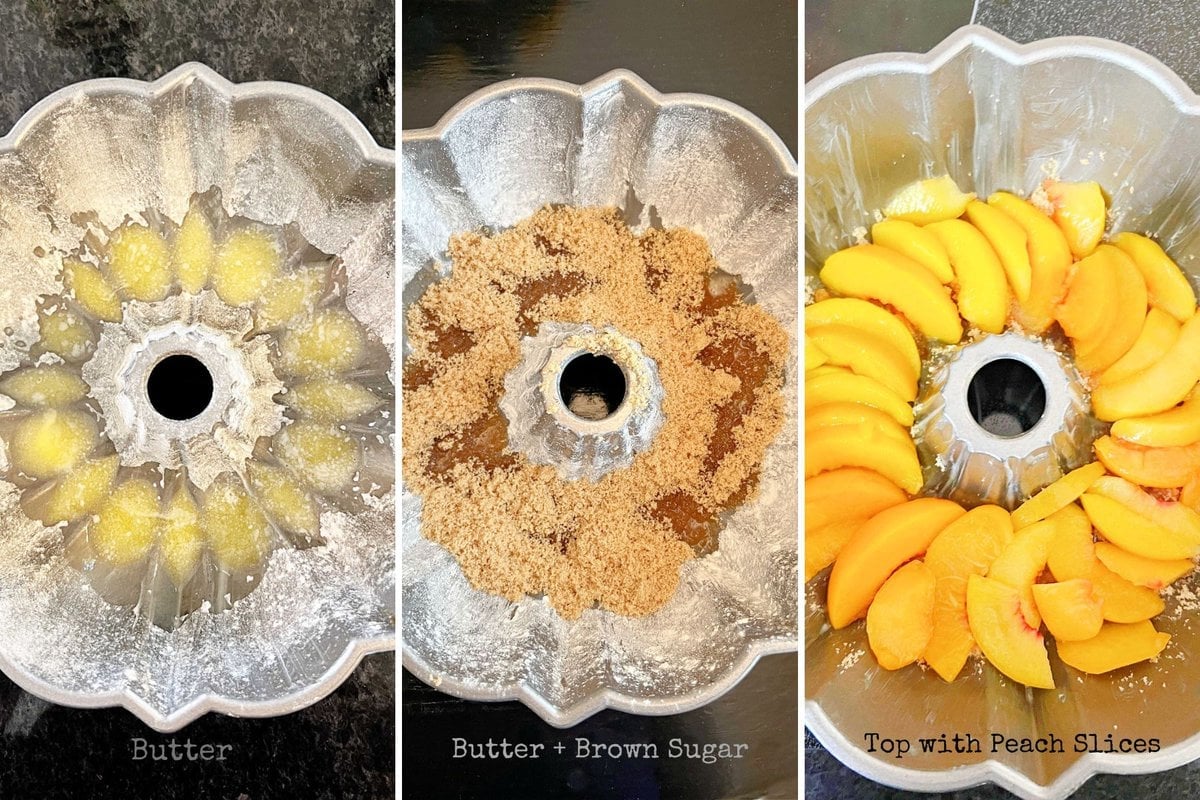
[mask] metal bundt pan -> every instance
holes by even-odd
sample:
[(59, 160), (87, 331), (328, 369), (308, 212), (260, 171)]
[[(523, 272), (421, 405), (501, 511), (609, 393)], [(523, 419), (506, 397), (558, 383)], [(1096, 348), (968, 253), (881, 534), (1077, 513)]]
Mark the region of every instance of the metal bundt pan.
[[(0, 330), (0, 368), (10, 369), (18, 360), (24, 332), (34, 331), (35, 297), (62, 291), (57, 279), (63, 255), (77, 247), (89, 219), (113, 229), (126, 217), (152, 211), (179, 222), (193, 194), (219, 188), (226, 213), (280, 226), (294, 223), (310, 243), (345, 260), (348, 277), (348, 307), (394, 356), (394, 153), (379, 147), (360, 122), (335, 101), (310, 89), (278, 82), (232, 84), (201, 64), (185, 64), (152, 83), (120, 79), (89, 80), (56, 92), (32, 108), (0, 143)], [(329, 546), (274, 553), (261, 586), (225, 613), (194, 612), (173, 632), (104, 602), (61, 556), (62, 536), (23, 515), (13, 485), (0, 484), (0, 669), (24, 689), (55, 703), (81, 707), (124, 706), (156, 730), (172, 732), (209, 711), (260, 717), (284, 714), (311, 704), (337, 688), (365, 654), (394, 649), (394, 492), (370, 501), (359, 515), (326, 510), (321, 525)]]
[[(852, 242), (854, 229), (872, 224), (873, 213), (897, 187), (920, 177), (949, 173), (959, 184), (985, 196), (994, 190), (1032, 191), (1050, 171), (1068, 181), (1097, 180), (1112, 196), (1110, 229), (1146, 232), (1157, 238), (1197, 283), (1200, 243), (1200, 174), (1195, 155), (1200, 135), (1200, 98), (1159, 62), (1127, 46), (1100, 39), (1071, 37), (1018, 45), (976, 25), (961, 29), (927, 55), (887, 54), (854, 60), (828, 71), (808, 84), (806, 118), (806, 273), (813, 275), (828, 254)], [(1026, 798), (1064, 798), (1096, 773), (1146, 773), (1171, 768), (1200, 757), (1200, 695), (1193, 655), (1200, 653), (1200, 628), (1190, 618), (1196, 607), (1194, 577), (1179, 583), (1155, 625), (1174, 637), (1158, 662), (1087, 678), (1062, 666), (1051, 652), (1057, 690), (1028, 692), (979, 665), (948, 685), (933, 672), (912, 667), (892, 673), (881, 669), (869, 652), (861, 624), (832, 632), (823, 609), (824, 578), (814, 579), (806, 593), (806, 725), (835, 756), (860, 773), (888, 785), (923, 791), (950, 791), (992, 781)], [(944, 733), (972, 733), (984, 743), (981, 755), (910, 754), (902, 759), (867, 751), (866, 732), (911, 739)], [(1073, 753), (1077, 733), (1161, 740), (1159, 752), (1138, 754)], [(992, 732), (1018, 738), (1057, 735), (1064, 740), (1065, 754), (989, 752)]]
[(797, 380), (794, 333), (797, 317), (797, 177), (795, 161), (777, 136), (758, 119), (726, 101), (695, 94), (660, 94), (627, 70), (617, 70), (581, 86), (551, 80), (529, 79), (502, 82), (460, 101), (435, 128), (406, 132), (403, 139), (402, 280), (406, 307), (450, 267), (445, 250), (452, 233), (509, 227), (548, 203), (620, 206), (635, 229), (651, 220), (692, 229), (706, 236), (721, 267), (752, 286), (755, 298), (792, 333), (792, 354), (786, 372), (787, 423), (765, 458), (759, 499), (729, 514), (717, 553), (685, 564), (678, 592), (663, 609), (642, 619), (591, 609), (573, 623), (562, 620), (543, 598), (528, 597), (516, 604), (472, 589), (448, 551), (421, 537), (421, 498), (404, 489), (402, 541), (402, 646), (404, 666), (425, 682), (453, 695), (474, 700), (520, 700), (553, 725), (566, 728), (606, 707), (642, 714), (673, 714), (701, 706), (733, 687), (762, 655), (796, 650), (797, 566), (796, 530)]

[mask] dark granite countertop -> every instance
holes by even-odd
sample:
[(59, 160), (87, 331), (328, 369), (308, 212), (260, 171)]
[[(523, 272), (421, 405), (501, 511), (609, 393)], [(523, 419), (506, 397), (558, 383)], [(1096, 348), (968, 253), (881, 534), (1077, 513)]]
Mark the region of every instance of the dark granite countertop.
[[(248, 720), (210, 714), (173, 735), (157, 735), (123, 709), (80, 710), (54, 706), (30, 695), (0, 675), (0, 799), (111, 797), (128, 798), (382, 798), (394, 796), (395, 657), (391, 653), (369, 656), (333, 695), (298, 713), (274, 719)], [(185, 61), (202, 61), (232, 81), (271, 79), (305, 84), (332, 96), (358, 115), (382, 146), (395, 146), (394, 4), (389, 0), (335, 0), (331, 2), (223, 0), (204, 4), (164, 0), (0, 0), (0, 130), (8, 131), (22, 113), (48, 93), (79, 80), (110, 75), (152, 80)], [(155, 745), (176, 742), (184, 761), (133, 761), (139, 738)], [(201, 745), (224, 746), (225, 761), (186, 761), (188, 740), (198, 756)]]

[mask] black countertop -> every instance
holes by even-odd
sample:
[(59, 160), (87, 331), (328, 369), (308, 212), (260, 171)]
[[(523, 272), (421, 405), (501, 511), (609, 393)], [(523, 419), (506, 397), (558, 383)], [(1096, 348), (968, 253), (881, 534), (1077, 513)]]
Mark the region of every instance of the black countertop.
[[(308, 709), (277, 719), (245, 720), (209, 714), (173, 736), (157, 735), (125, 710), (79, 710), (54, 706), (29, 695), (0, 674), (0, 799), (105, 797), (138, 798), (382, 798), (394, 796), (395, 657), (391, 654), (368, 656), (340, 689)], [(155, 79), (184, 61), (202, 61), (232, 81), (283, 80), (312, 86), (348, 106), (384, 146), (395, 146), (394, 9), (391, 0), (335, 0), (331, 2), (223, 0), (205, 4), (163, 0), (0, 0), (0, 130), (8, 130), (23, 112), (48, 93), (81, 79), (109, 76)], [(183, 761), (132, 760), (140, 738), (153, 745), (176, 743)], [(188, 741), (198, 756), (202, 745), (223, 746), (224, 761), (186, 761)]]
[[(435, 691), (406, 672), (402, 686), (403, 763), (406, 798), (574, 798), (634, 800), (657, 798), (793, 798), (797, 796), (798, 709), (796, 655), (766, 657), (734, 690), (700, 710), (670, 717), (643, 717), (607, 710), (566, 731), (552, 728), (519, 703), (469, 703)], [(660, 91), (694, 91), (724, 97), (762, 117), (796, 153), (798, 109), (796, 2), (701, 0), (644, 3), (639, 0), (482, 0), (470, 3), (405, 0), (402, 18), (402, 118), (405, 129), (431, 126), (456, 102), (487, 84), (513, 77), (550, 77), (582, 84), (613, 68), (628, 67)], [(579, 759), (572, 756), (579, 738), (602, 742), (658, 743), (664, 757), (672, 737), (692, 742), (749, 743), (745, 758), (708, 764), (687, 760)], [(537, 761), (453, 759), (452, 737), (546, 744), (545, 757)], [(550, 751), (557, 742), (565, 746), (563, 755)]]

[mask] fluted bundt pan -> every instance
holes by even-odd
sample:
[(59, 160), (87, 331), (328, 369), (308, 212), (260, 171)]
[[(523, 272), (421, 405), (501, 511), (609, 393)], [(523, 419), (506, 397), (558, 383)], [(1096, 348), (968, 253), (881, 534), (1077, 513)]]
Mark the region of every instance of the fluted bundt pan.
[[(985, 197), (998, 189), (1028, 194), (1050, 173), (1066, 181), (1097, 181), (1112, 195), (1109, 230), (1144, 232), (1162, 244), (1196, 284), (1195, 254), (1200, 242), (1194, 211), (1200, 199), (1194, 144), (1200, 136), (1200, 99), (1159, 62), (1129, 47), (1093, 38), (1059, 38), (1021, 46), (974, 25), (960, 30), (927, 55), (889, 54), (859, 59), (832, 69), (806, 86), (806, 270), (812, 282), (825, 257), (851, 243), (895, 189), (919, 178), (948, 174), (963, 188)], [(1111, 675), (1080, 676), (1054, 661), (1056, 690), (1034, 691), (1008, 681), (982, 663), (949, 685), (930, 669), (883, 670), (868, 651), (862, 626), (831, 630), (822, 603), (824, 578), (816, 578), (806, 589), (806, 724), (829, 750), (859, 773), (892, 786), (927, 791), (957, 790), (990, 781), (1028, 798), (1064, 798), (1096, 772), (1150, 772), (1184, 764), (1200, 755), (1200, 696), (1191, 656), (1199, 647), (1193, 576), (1176, 585), (1155, 625), (1173, 636), (1163, 657)], [(1091, 416), (1086, 390), (1061, 343), (1009, 333), (935, 353), (926, 361), (915, 432), (925, 468), (925, 493), (1009, 506), (1072, 467), (1091, 460), (1091, 440), (1103, 430)], [(980, 753), (922, 752), (918, 739), (969, 733), (981, 742)], [(912, 742), (913, 751), (898, 759), (867, 738), (868, 733)], [(993, 734), (1029, 741), (1029, 751), (1021, 752), (994, 746)], [(1120, 752), (1122, 740), (1158, 740), (1154, 752)], [(1055, 735), (1064, 752), (1036, 752), (1036, 740)], [(1041, 385), (1044, 397), (1014, 390)], [(973, 383), (993, 363), (998, 371)]]

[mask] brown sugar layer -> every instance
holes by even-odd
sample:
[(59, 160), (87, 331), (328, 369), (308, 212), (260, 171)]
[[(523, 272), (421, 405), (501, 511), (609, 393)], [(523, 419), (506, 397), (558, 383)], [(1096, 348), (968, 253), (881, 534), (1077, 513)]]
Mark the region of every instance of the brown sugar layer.
[[(634, 236), (616, 209), (548, 207), (499, 235), (461, 234), (451, 240), (452, 274), (429, 288), (406, 314), (412, 348), (404, 368), (403, 472), (407, 483), (423, 500), (422, 533), (454, 554), (473, 587), (513, 600), (543, 593), (562, 616), (570, 619), (595, 606), (634, 616), (652, 613), (674, 595), (683, 562), (716, 549), (721, 513), (754, 497), (763, 455), (783, 424), (782, 383), (788, 348), (787, 332), (768, 312), (744, 300), (734, 281), (719, 270), (705, 239), (685, 229), (653, 230)], [(656, 364), (663, 391), (663, 422), (649, 448), (636, 456), (630, 466), (607, 473), (597, 481), (563, 479), (553, 466), (535, 464), (508, 446), (507, 421), (498, 406), (506, 374), (519, 364), (522, 340), (546, 321), (613, 329), (637, 343)]]

